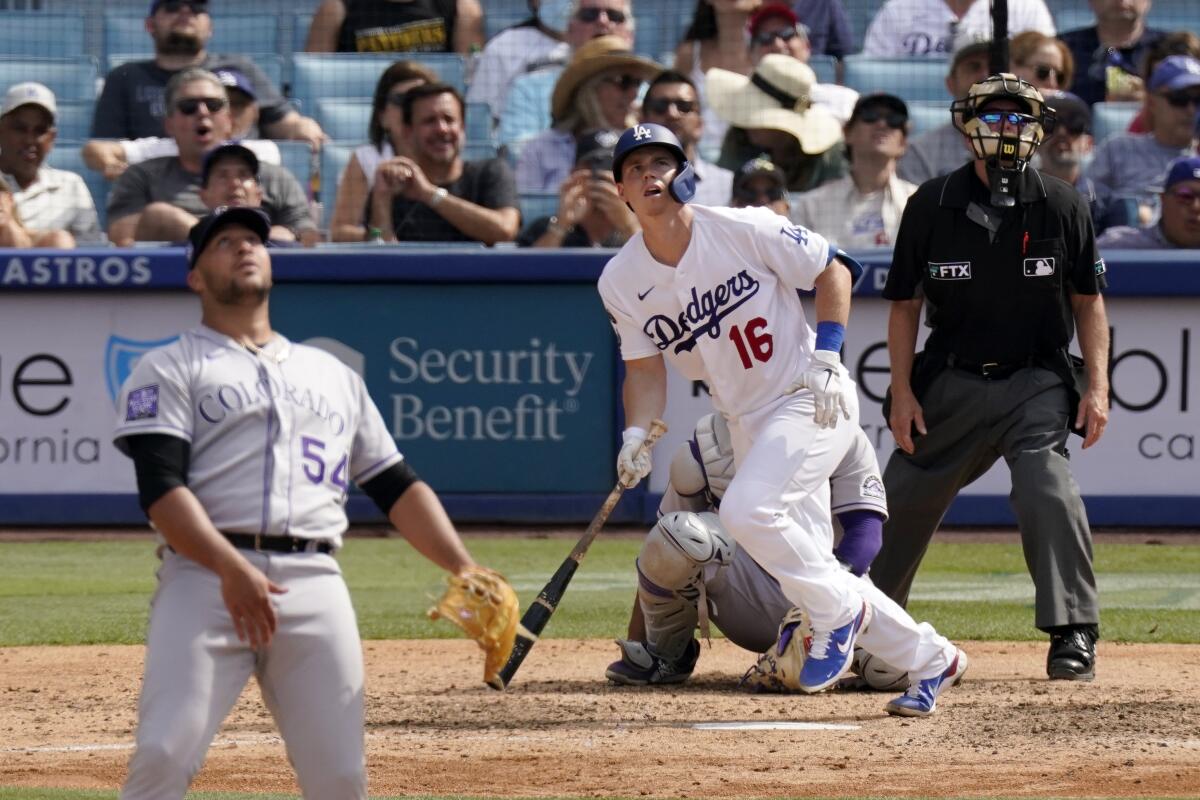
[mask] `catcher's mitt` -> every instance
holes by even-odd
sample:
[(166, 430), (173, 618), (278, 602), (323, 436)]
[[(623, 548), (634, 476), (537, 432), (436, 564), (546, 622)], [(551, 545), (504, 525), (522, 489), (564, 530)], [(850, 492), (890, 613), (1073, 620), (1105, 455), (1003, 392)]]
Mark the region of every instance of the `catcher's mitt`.
[(454, 575), (447, 577), (448, 588), (434, 606), (427, 611), (430, 619), (446, 618), (462, 629), (468, 636), (476, 641), (485, 653), (484, 682), (496, 689), (504, 689), (499, 673), (510, 657), (514, 644), (519, 614), (519, 603), (515, 592), (503, 576), (493, 570), (478, 566), (471, 566)]
[(777, 641), (767, 652), (760, 655), (756, 663), (750, 667), (739, 682), (739, 687), (758, 692), (791, 692), (800, 691), (799, 677), (812, 639), (811, 627), (806, 613), (797, 607), (792, 607), (782, 620)]

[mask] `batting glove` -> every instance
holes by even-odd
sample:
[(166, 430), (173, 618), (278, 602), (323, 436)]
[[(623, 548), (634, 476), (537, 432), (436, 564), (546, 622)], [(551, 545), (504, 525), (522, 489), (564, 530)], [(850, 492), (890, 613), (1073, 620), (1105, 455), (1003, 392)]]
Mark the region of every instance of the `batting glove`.
[(813, 393), (815, 404), (814, 420), (821, 428), (832, 428), (837, 426), (839, 409), (844, 418), (850, 420), (850, 415), (845, 392), (841, 379), (841, 362), (837, 353), (827, 350), (814, 350), (809, 367), (789, 389), (788, 394), (801, 389), (807, 389)]
[(651, 459), (648, 449), (641, 447), (648, 434), (646, 430), (636, 427), (631, 427), (622, 432), (623, 444), (618, 456), (617, 465), (618, 480), (624, 488), (629, 489), (635, 486), (651, 472)]

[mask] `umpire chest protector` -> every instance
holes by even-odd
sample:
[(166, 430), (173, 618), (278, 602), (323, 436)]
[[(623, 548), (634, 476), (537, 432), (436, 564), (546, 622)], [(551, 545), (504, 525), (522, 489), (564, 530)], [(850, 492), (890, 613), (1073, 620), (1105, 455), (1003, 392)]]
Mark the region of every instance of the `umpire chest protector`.
[(924, 294), (931, 333), (926, 349), (951, 354), (975, 363), (1010, 363), (1059, 351), (1067, 346), (1075, 333), (1069, 292), (1094, 293), (1103, 286), (1103, 263), (1096, 254), (1087, 206), (1072, 186), (1028, 168), (1020, 174), (1016, 206), (1005, 209), (991, 207), (989, 190), (974, 173), (974, 161), (948, 175), (926, 182), (908, 202), (883, 297), (896, 301)]

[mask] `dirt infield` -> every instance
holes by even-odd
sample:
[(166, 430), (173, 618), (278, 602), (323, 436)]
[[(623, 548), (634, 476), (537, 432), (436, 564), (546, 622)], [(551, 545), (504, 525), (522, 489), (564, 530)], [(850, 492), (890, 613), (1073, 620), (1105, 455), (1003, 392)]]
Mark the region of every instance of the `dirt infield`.
[[(719, 639), (704, 653), (692, 682), (671, 690), (612, 688), (601, 674), (617, 651), (610, 642), (547, 640), (536, 647), (509, 691), (501, 695), (482, 686), (480, 656), (472, 644), (459, 641), (368, 642), (368, 753), (372, 794), (462, 794), (502, 797), (566, 795), (586, 797), (946, 796), (1113, 797), (1194, 796), (1200, 786), (1200, 646), (1100, 644), (1098, 678), (1093, 684), (1049, 683), (1044, 676), (1044, 645), (1028, 643), (965, 643), (973, 662), (963, 684), (946, 694), (932, 720), (899, 720), (881, 713), (888, 694), (848, 693), (813, 696), (753, 696), (733, 690), (736, 679), (752, 660), (749, 654)], [(143, 650), (139, 647), (0, 648), (0, 786), (116, 788), (123, 776), (132, 737)], [(248, 689), (219, 735), (195, 789), (295, 792), (295, 784), (269, 717), (253, 688)], [(836, 726), (833, 730), (695, 730), (695, 723), (797, 721)]]

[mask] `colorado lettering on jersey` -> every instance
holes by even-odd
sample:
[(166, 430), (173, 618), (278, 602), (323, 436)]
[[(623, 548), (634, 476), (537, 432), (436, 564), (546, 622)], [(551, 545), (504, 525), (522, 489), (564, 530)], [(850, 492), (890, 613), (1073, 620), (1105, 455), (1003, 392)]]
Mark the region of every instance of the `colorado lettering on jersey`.
[(662, 351), (674, 344), (676, 353), (690, 351), (694, 348), (698, 337), (706, 333), (714, 339), (721, 335), (721, 320), (755, 295), (761, 284), (745, 269), (712, 289), (700, 294), (693, 287), (690, 300), (676, 319), (661, 314), (649, 317), (642, 330), (654, 341), (657, 348)]
[(212, 424), (220, 423), (231, 413), (239, 413), (255, 408), (270, 398), (283, 401), (308, 410), (326, 423), (335, 436), (343, 433), (348, 425), (346, 415), (334, 410), (326, 397), (309, 389), (300, 390), (286, 381), (281, 383), (273, 378), (264, 376), (249, 386), (240, 381), (235, 384), (223, 384), (214, 391), (204, 393), (197, 398), (196, 409), (200, 417)]
[(928, 273), (930, 278), (936, 280), (971, 280), (971, 262), (948, 262), (942, 263), (928, 262)]

